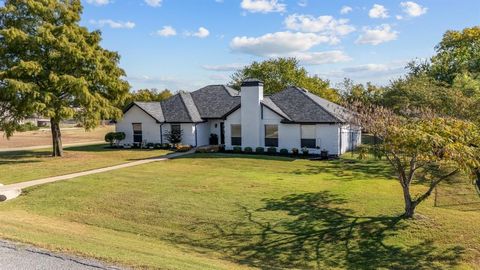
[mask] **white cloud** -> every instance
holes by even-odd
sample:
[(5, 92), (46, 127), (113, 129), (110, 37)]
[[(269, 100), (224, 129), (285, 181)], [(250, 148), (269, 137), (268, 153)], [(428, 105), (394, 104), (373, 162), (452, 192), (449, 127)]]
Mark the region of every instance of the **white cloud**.
[(153, 7), (160, 7), (162, 3), (163, 0), (145, 0), (145, 3), (150, 6)]
[(246, 66), (246, 64), (232, 63), (231, 64), (219, 65), (203, 65), (202, 68), (203, 68), (210, 71), (234, 71), (242, 68)]
[(319, 44), (332, 42), (331, 37), (320, 35), (313, 33), (294, 33), (287, 31), (283, 32), (269, 33), (259, 37), (249, 37), (245, 36), (241, 37), (236, 37), (231, 41), (230, 46), (233, 51), (246, 53), (259, 56), (273, 56), (297, 52), (306, 51)]
[(210, 34), (209, 30), (203, 27), (200, 27), (197, 32), (193, 33), (186, 33), (187, 36), (194, 36), (200, 38), (205, 38), (209, 36)]
[(304, 64), (309, 65), (317, 65), (333, 63), (344, 62), (352, 60), (351, 58), (342, 51), (338, 50), (332, 50), (334, 51), (314, 52), (301, 52), (292, 54), (287, 56), (295, 57)]
[(386, 42), (394, 40), (396, 40), (398, 36), (398, 32), (397, 31), (393, 31), (390, 25), (388, 24), (383, 24), (374, 28), (366, 27), (363, 28), (363, 32), (356, 41), (356, 43), (361, 44), (366, 44), (377, 45)]
[(160, 36), (167, 37), (172, 36), (176, 36), (177, 34), (176, 30), (171, 26), (164, 26), (162, 29), (157, 31), (156, 34)]
[(423, 7), (417, 3), (410, 1), (406, 1), (408, 2), (401, 2), (400, 5), (405, 13), (409, 16), (412, 17), (417, 17), (422, 15), (426, 13), (428, 9), (429, 8)]
[(308, 4), (308, 0), (301, 0), (297, 2), (298, 6), (302, 7), (306, 7)]
[(397, 20), (402, 20), (403, 18), (403, 16), (399, 15), (397, 15), (395, 16)]
[(353, 9), (349, 6), (343, 6), (340, 11), (341, 14), (347, 14), (353, 11)]
[(99, 27), (103, 27), (107, 26), (111, 28), (118, 29), (132, 29), (135, 27), (135, 23), (130, 21), (124, 22), (120, 21), (116, 21), (109, 19), (108, 19), (97, 20), (99, 21), (91, 20), (90, 22), (91, 24), (96, 25)]
[(280, 3), (279, 0), (242, 0), (241, 4), (241, 8), (249, 12), (256, 13), (262, 13), (281, 12), (285, 12), (286, 10), (286, 4)]
[(96, 5), (100, 6), (101, 5), (106, 5), (112, 2), (109, 0), (87, 0), (87, 3)]
[(355, 27), (348, 24), (349, 20), (345, 19), (341, 19), (337, 20), (331, 16), (320, 16), (316, 18), (312, 16), (308, 15), (302, 15), (294, 14), (289, 16), (285, 19), (284, 23), (287, 29), (298, 31), (306, 32), (310, 32), (321, 33), (325, 35), (329, 35), (333, 37), (339, 36), (343, 36), (355, 31)]
[(378, 4), (374, 4), (372, 8), (370, 9), (369, 13), (369, 17), (374, 18), (389, 18), (388, 11), (384, 6)]

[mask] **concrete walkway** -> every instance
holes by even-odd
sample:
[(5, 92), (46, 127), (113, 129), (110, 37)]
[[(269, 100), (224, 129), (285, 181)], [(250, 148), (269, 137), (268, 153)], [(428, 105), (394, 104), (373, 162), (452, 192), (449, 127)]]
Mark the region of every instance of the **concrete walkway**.
[[(0, 153), (5, 152), (10, 152), (25, 151), (43, 149), (51, 148), (53, 146), (51, 145), (43, 145), (39, 146), (22, 147), (4, 148), (0, 148)], [(63, 145), (64, 148), (71, 147), (82, 146), (95, 145), (102, 144), (106, 144), (106, 142), (104, 141), (91, 141), (89, 142), (83, 142), (79, 143), (67, 144)]]
[(0, 240), (0, 269), (19, 270), (25, 270), (29, 269), (40, 270), (65, 269), (74, 270), (118, 270), (123, 269), (118, 267), (105, 264), (96, 260), (75, 257), (59, 253), (55, 253), (28, 245), (21, 245), (13, 243), (9, 241)]
[(156, 158), (152, 158), (130, 162), (114, 166), (97, 169), (76, 173), (69, 174), (65, 175), (46, 178), (13, 184), (10, 185), (0, 186), (0, 202), (16, 198), (21, 194), (22, 189), (44, 184), (60, 181), (67, 180), (79, 177), (111, 171), (126, 168), (150, 163), (154, 162), (163, 161), (174, 158), (194, 153), (195, 149), (189, 150), (191, 151), (180, 153), (174, 153), (163, 156)]

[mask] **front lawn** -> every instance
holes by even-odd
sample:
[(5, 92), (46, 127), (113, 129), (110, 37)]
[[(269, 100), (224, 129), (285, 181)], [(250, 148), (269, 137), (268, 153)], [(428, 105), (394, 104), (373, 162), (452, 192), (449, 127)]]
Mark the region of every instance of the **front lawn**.
[(474, 269), (480, 264), (479, 203), (476, 211), (470, 211), (440, 207), (434, 208), (431, 199), (419, 207), (419, 218), (410, 222), (398, 219), (403, 207), (399, 184), (392, 177), (388, 166), (383, 161), (361, 161), (344, 159), (336, 161), (318, 162), (277, 157), (215, 154), (197, 154), (189, 157), (149, 164), (32, 188), (17, 199), (0, 204), (0, 237), (30, 243), (51, 249), (74, 253), (131, 266), (164, 269), (239, 269), (246, 268), (279, 269), (287, 268), (306, 269)]
[(0, 183), (5, 185), (20, 182), (84, 171), (94, 169), (116, 165), (127, 162), (147, 158), (162, 156), (170, 152), (163, 150), (140, 150), (130, 149), (128, 150), (110, 149), (106, 147), (108, 145), (93, 145), (89, 146), (70, 147), (65, 148), (65, 157), (59, 158), (51, 158), (51, 149), (13, 152), (0, 152)]

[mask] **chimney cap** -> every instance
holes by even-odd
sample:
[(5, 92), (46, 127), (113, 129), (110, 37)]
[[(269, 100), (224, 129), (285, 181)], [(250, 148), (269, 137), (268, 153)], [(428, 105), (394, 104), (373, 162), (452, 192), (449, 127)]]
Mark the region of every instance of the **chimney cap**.
[(261, 80), (253, 78), (249, 78), (249, 79), (244, 80), (241, 85), (243, 87), (259, 86), (263, 86), (264, 83)]

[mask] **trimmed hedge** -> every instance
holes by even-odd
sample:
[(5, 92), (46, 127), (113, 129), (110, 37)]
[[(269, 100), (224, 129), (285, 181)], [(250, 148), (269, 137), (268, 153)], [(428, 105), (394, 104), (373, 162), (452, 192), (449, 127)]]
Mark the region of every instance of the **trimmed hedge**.
[(276, 154), (277, 152), (277, 148), (273, 147), (269, 147), (267, 150), (268, 153), (272, 154)]
[(299, 153), (299, 149), (297, 148), (292, 148), (292, 154), (294, 155), (298, 155)]
[(244, 150), (245, 153), (253, 153), (253, 149), (250, 147), (245, 147)]
[(266, 150), (262, 147), (257, 147), (255, 151), (255, 152), (259, 154), (263, 154), (265, 151)]
[(233, 152), (236, 153), (242, 153), (242, 148), (238, 146), (234, 147), (233, 148)]
[(280, 154), (283, 155), (288, 155), (289, 153), (288, 149), (283, 148), (283, 149), (280, 150)]

